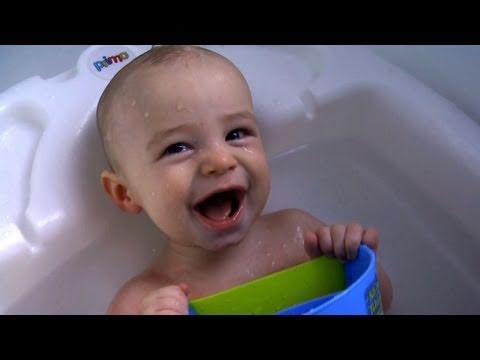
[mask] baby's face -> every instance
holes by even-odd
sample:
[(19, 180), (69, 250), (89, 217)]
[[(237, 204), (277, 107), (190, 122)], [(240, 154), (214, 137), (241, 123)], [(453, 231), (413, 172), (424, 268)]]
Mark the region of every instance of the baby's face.
[(250, 91), (243, 79), (233, 66), (220, 59), (204, 56), (164, 66), (154, 66), (139, 74), (126, 106), (129, 120), (118, 129), (119, 161), (129, 189), (134, 199), (148, 214), (152, 220), (168, 237), (171, 241), (186, 245), (200, 246), (210, 250), (217, 250), (239, 242), (244, 238), (254, 221), (264, 208), (270, 188), (270, 180), (267, 162), (253, 111)]

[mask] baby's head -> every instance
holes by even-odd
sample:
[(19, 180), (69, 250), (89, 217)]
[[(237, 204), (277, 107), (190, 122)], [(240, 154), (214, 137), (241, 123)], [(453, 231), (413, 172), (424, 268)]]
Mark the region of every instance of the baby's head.
[(254, 115), (250, 90), (240, 71), (223, 56), (202, 48), (190, 46), (166, 46), (155, 48), (136, 59), (120, 71), (107, 87), (100, 100), (97, 111), (98, 127), (111, 168), (101, 174), (103, 189), (117, 206), (130, 213), (138, 213), (143, 209), (170, 241), (178, 245), (197, 246), (211, 250), (218, 250), (242, 240), (264, 208), (270, 188), (270, 178), (265, 154)]

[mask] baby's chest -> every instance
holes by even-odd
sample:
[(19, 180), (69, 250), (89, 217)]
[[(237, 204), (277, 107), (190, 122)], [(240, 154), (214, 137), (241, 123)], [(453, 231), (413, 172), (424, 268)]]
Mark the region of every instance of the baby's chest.
[(309, 259), (304, 249), (303, 242), (303, 237), (300, 230), (292, 228), (279, 227), (275, 229), (266, 229), (269, 231), (260, 231), (252, 235), (248, 240), (248, 245), (239, 251), (235, 252), (232, 256), (217, 267), (211, 268), (206, 276), (199, 282), (195, 297), (202, 297), (243, 284), (304, 262)]

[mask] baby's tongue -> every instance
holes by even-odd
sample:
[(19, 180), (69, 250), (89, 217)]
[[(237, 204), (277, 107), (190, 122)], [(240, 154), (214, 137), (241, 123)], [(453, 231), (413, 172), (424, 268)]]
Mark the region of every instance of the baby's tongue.
[(210, 197), (202, 203), (199, 207), (203, 215), (215, 221), (220, 221), (224, 220), (228, 217), (231, 212), (232, 206), (232, 201), (231, 197), (229, 193), (220, 193), (214, 195)]

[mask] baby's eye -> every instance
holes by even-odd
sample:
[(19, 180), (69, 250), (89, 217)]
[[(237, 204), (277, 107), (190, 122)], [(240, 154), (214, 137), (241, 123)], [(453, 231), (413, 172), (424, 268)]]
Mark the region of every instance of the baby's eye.
[(183, 143), (176, 143), (167, 147), (164, 153), (164, 155), (171, 155), (183, 152), (189, 150), (189, 146)]
[(236, 129), (229, 132), (226, 137), (226, 141), (232, 141), (241, 139), (248, 135), (248, 131), (244, 129)]

